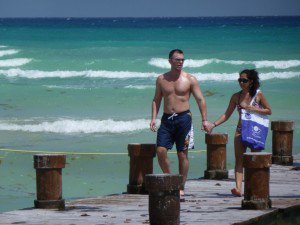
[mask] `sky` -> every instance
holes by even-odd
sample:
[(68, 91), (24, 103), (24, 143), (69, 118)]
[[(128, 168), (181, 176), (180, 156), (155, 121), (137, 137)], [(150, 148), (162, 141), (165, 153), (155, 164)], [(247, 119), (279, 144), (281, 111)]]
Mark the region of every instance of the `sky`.
[(0, 0), (0, 18), (15, 17), (196, 17), (219, 16), (300, 16), (300, 0)]

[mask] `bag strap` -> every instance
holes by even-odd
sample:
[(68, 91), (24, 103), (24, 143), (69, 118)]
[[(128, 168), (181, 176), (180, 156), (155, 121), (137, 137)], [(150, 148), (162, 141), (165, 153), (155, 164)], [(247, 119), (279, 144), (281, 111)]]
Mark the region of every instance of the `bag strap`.
[(256, 92), (249, 105), (252, 105), (256, 97), (256, 95), (261, 91), (258, 89), (257, 88)]

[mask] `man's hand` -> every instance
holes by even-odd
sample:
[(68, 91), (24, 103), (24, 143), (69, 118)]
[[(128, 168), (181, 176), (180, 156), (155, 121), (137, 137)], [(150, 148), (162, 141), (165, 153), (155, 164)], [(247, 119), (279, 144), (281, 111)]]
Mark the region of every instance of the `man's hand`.
[(156, 132), (156, 120), (152, 120), (150, 123), (150, 129), (154, 132)]
[(215, 129), (215, 125), (209, 121), (208, 122), (207, 131), (205, 131), (209, 134), (211, 134), (211, 133), (213, 129), (214, 127)]
[(203, 121), (202, 124), (202, 126), (205, 132), (209, 134), (211, 133), (213, 128), (214, 128), (214, 124), (209, 121)]

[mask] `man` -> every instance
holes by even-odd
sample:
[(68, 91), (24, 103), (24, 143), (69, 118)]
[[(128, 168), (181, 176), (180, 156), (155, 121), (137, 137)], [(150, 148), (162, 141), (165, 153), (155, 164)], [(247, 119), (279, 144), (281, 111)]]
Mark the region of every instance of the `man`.
[(150, 125), (150, 129), (154, 132), (156, 132), (156, 121), (162, 99), (164, 99), (164, 113), (161, 120), (161, 124), (157, 134), (157, 154), (159, 165), (164, 173), (171, 173), (170, 168), (170, 162), (167, 155), (167, 151), (172, 148), (174, 143), (176, 143), (177, 154), (179, 165), (179, 172), (183, 177), (183, 184), (180, 191), (181, 199), (184, 195), (184, 187), (187, 177), (189, 167), (188, 154), (188, 150), (194, 148), (193, 137), (192, 115), (190, 111), (190, 103), (189, 105), (190, 94), (192, 94), (195, 98), (202, 116), (202, 123), (204, 130), (208, 130), (209, 123), (207, 120), (207, 112), (205, 99), (200, 89), (197, 79), (193, 76), (183, 71), (184, 55), (182, 50), (178, 49), (174, 49), (169, 54), (169, 62), (171, 66), (171, 70), (168, 72), (158, 76), (156, 83), (156, 89), (154, 98), (152, 104), (152, 117)]

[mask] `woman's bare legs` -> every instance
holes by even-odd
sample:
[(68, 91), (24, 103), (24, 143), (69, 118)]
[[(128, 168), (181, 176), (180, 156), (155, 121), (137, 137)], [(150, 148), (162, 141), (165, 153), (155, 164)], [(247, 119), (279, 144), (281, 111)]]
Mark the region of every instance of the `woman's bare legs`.
[(231, 190), (232, 194), (236, 195), (237, 196), (242, 196), (242, 189), (243, 171), (243, 155), (246, 151), (246, 147), (242, 144), (241, 139), (241, 135), (239, 131), (238, 130), (235, 134), (234, 144), (235, 152), (235, 176), (236, 188), (235, 188)]

